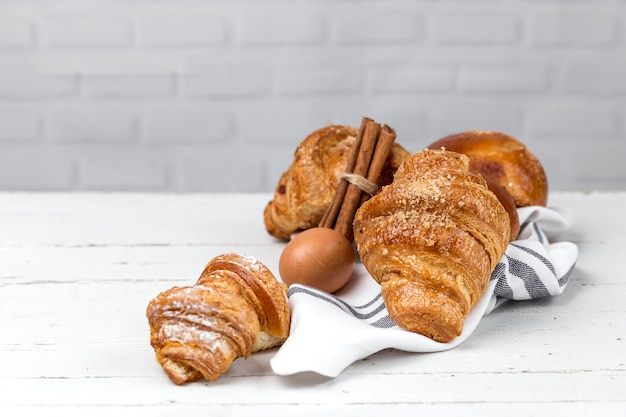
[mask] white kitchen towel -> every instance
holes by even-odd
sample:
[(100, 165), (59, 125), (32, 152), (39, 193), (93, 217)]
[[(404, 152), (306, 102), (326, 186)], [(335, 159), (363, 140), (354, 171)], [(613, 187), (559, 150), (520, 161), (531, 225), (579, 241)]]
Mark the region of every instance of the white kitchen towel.
[(572, 220), (571, 213), (558, 209), (534, 206), (518, 209), (521, 229), (517, 240), (510, 243), (493, 273), (487, 290), (466, 318), (462, 334), (449, 343), (440, 343), (421, 335), (409, 332), (399, 327), (389, 316), (381, 295), (380, 288), (361, 263), (356, 263), (353, 275), (347, 286), (334, 295), (310, 287), (297, 284), (290, 286), (288, 294), (291, 311), (291, 325), (290, 336), (273, 357), (270, 362), (273, 372), (279, 375), (288, 375), (304, 372), (313, 372), (330, 377), (335, 377), (354, 362), (386, 348), (392, 348), (412, 352), (433, 352), (449, 350), (461, 344), (470, 337), (484, 315), (490, 313), (506, 300), (525, 300), (557, 295), (564, 291), (577, 259), (579, 248), (572, 242), (550, 242), (554, 237), (571, 226)]

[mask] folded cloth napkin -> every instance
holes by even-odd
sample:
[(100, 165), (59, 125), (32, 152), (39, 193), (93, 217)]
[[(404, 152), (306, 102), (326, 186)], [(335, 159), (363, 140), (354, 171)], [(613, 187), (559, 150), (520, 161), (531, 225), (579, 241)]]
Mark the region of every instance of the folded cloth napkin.
[(518, 209), (521, 228), (518, 239), (508, 245), (504, 255), (493, 272), (487, 290), (466, 318), (462, 334), (449, 343), (440, 343), (421, 335), (401, 329), (389, 316), (383, 301), (379, 284), (374, 281), (361, 263), (357, 263), (351, 280), (343, 289), (333, 295), (310, 287), (297, 284), (290, 286), (288, 294), (292, 317), (290, 336), (270, 361), (273, 372), (279, 375), (288, 375), (304, 372), (313, 372), (329, 377), (336, 377), (346, 368), (353, 363), (383, 349), (392, 348), (412, 352), (433, 352), (449, 350), (461, 344), (470, 337), (483, 316), (490, 313), (507, 300), (525, 300), (557, 295), (564, 291), (578, 256), (577, 246), (570, 242), (551, 243), (549, 239), (571, 226), (571, 214), (566, 211), (552, 208), (533, 206)]

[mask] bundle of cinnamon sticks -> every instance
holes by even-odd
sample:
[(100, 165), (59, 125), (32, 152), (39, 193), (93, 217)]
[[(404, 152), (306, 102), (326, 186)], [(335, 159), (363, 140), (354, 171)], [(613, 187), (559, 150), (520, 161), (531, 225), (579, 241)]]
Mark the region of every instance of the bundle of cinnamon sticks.
[[(368, 117), (363, 117), (358, 133), (355, 144), (346, 168), (346, 174), (351, 174), (352, 178), (362, 179), (371, 184), (380, 185), (380, 177), (385, 163), (391, 150), (396, 137), (395, 131), (386, 125), (381, 125)], [(320, 227), (333, 228), (339, 232), (351, 242), (353, 238), (352, 224), (355, 214), (359, 206), (371, 196), (370, 192), (365, 192), (363, 187), (358, 185), (360, 181), (349, 181), (344, 178), (340, 182), (332, 201), (319, 224)]]

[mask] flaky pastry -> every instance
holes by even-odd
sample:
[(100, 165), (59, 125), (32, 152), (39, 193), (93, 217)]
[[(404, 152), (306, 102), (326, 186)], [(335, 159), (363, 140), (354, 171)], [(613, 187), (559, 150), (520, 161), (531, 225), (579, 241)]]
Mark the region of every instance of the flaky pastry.
[(507, 212), (481, 176), (469, 172), (469, 158), (462, 154), (441, 150), (425, 150), (415, 154), (398, 169), (393, 182), (363, 204), (357, 211), (354, 222), (354, 237), (362, 262), (374, 279), (381, 284), (382, 295), (391, 318), (402, 328), (442, 342), (449, 342), (461, 333), (466, 315), (485, 292), (492, 272), (503, 255), (510, 238), (510, 222)]
[(228, 370), (234, 360), (239, 357), (249, 357), (252, 353), (282, 344), (289, 334), (290, 314), (285, 288), (263, 264), (253, 258), (237, 254), (225, 254), (214, 258), (207, 265), (194, 286), (175, 287), (163, 292), (150, 301), (146, 312), (150, 328), (150, 342), (155, 352), (157, 360), (165, 372), (174, 383), (181, 384), (203, 378), (213, 381)]
[[(339, 182), (340, 175), (344, 172), (358, 133), (355, 127), (340, 125), (332, 125), (314, 131), (301, 142), (295, 152), (293, 161), (287, 171), (283, 173), (276, 186), (273, 198), (267, 205), (264, 211), (264, 223), (269, 234), (280, 239), (289, 240), (292, 234), (317, 226), (333, 198)], [(396, 142), (393, 147), (381, 174), (379, 184), (389, 184), (392, 180), (394, 172), (411, 154)]]

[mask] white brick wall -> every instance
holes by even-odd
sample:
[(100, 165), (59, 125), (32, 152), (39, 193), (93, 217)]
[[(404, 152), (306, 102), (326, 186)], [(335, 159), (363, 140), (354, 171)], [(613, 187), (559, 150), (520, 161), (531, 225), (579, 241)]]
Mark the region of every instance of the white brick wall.
[(370, 116), (397, 129), (399, 142), (414, 152), (445, 135), (468, 129), (501, 130), (521, 138), (544, 162), (553, 190), (626, 189), (626, 0), (221, 0), (84, 1), (72, 0), (0, 0), (0, 190), (272, 191), (281, 172), (288, 167), (297, 144), (313, 130), (331, 123), (358, 125), (362, 116)]

